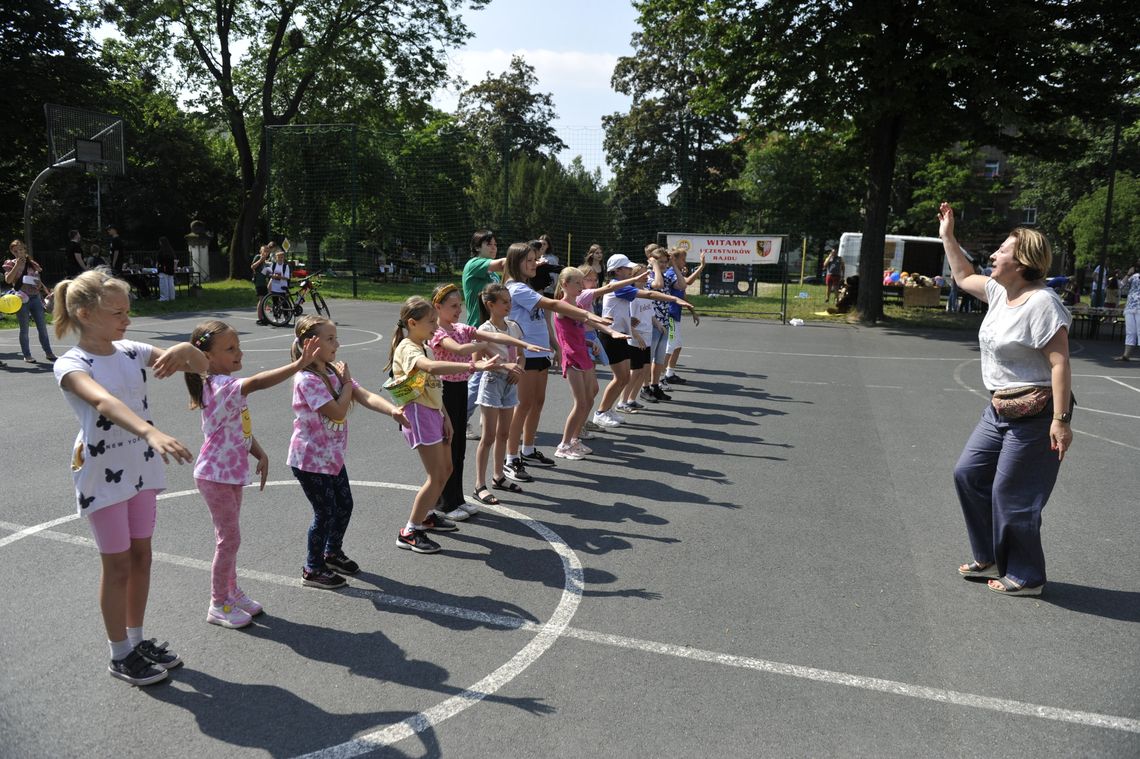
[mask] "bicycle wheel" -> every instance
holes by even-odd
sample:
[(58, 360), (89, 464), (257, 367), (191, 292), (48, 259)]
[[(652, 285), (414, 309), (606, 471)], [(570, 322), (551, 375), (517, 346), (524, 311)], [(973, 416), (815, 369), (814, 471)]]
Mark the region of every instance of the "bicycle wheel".
[(293, 305), (290, 298), (287, 295), (279, 293), (272, 293), (266, 297), (264, 312), (267, 319), (273, 326), (284, 327), (289, 325), (293, 316)]
[(318, 315), (331, 319), (331, 312), (324, 298), (318, 292), (312, 292), (312, 303), (315, 310)]

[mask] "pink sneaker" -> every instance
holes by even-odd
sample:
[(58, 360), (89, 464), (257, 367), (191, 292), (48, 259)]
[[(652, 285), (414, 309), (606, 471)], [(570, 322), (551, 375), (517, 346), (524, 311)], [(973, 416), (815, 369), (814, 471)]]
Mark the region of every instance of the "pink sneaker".
[(582, 443), (580, 439), (576, 438), (571, 441), (571, 447), (584, 455), (592, 454), (593, 450)]
[(252, 620), (250, 614), (228, 602), (221, 605), (211, 604), (207, 616), (207, 622), (213, 624), (232, 629), (242, 628), (251, 624)]
[(252, 617), (262, 613), (264, 607), (260, 603), (248, 597), (242, 589), (236, 587), (229, 600), (232, 605), (244, 611)]

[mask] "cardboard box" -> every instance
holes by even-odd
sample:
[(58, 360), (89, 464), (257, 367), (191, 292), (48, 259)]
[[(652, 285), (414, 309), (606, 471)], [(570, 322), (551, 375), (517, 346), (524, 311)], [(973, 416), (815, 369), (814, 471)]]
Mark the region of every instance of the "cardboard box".
[(937, 287), (903, 287), (903, 305), (906, 308), (925, 307), (940, 307), (941, 303), (941, 288)]

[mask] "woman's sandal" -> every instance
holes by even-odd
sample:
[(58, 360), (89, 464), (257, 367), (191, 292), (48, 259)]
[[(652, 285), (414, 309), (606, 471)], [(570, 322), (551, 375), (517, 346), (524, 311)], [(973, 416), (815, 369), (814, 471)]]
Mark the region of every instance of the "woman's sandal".
[(484, 504), (491, 505), (498, 505), (500, 502), (488, 489), (485, 485), (477, 487), (473, 492), (473, 495), (475, 499)]
[(517, 483), (510, 481), (505, 477), (493, 478), (491, 484), (492, 488), (499, 490), (503, 490), (518, 494), (522, 494), (523, 490)]
[(984, 578), (987, 579), (996, 579), (999, 577), (996, 563), (983, 564), (973, 560), (971, 563), (958, 567), (958, 571), (961, 576), (968, 579)]
[(1007, 577), (1000, 577), (990, 581), (998, 583), (999, 588), (987, 582), (987, 586), (989, 590), (1008, 596), (1041, 596), (1045, 584), (1029, 587), (1018, 585)]

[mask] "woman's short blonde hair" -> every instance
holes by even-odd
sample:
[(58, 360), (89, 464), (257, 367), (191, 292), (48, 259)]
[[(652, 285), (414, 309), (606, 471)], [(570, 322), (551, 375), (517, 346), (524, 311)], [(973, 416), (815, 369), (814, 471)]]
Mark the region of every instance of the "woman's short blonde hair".
[(1048, 273), (1051, 267), (1052, 257), (1051, 247), (1045, 235), (1034, 229), (1020, 227), (1012, 230), (1010, 234), (1015, 240), (1015, 247), (1013, 253), (1014, 259), (1026, 267), (1022, 273), (1024, 278), (1030, 282), (1044, 278)]

